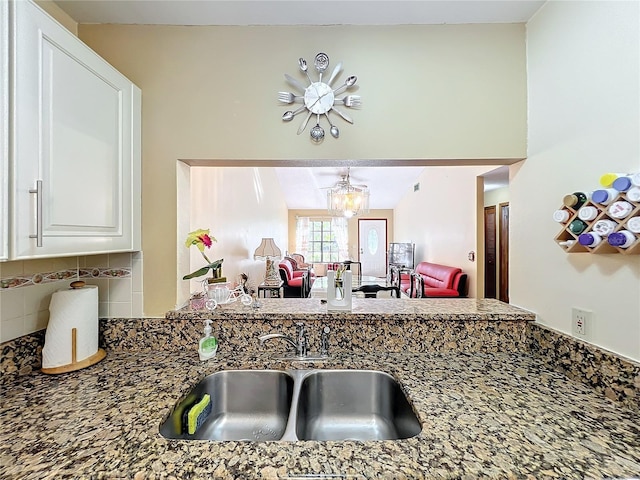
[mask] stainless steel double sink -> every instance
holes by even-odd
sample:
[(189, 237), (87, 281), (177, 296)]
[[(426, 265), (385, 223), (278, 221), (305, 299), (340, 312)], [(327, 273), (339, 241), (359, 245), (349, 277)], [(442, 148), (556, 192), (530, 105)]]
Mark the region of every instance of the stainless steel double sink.
[[(387, 373), (371, 370), (225, 370), (207, 376), (194, 387), (186, 397), (178, 403), (167, 419), (160, 425), (160, 433), (168, 439), (234, 441), (373, 440), (393, 440), (409, 438), (421, 433), (420, 423), (397, 381)], [(194, 434), (183, 433), (182, 420), (184, 410), (199, 400), (207, 392), (211, 399), (211, 412)]]

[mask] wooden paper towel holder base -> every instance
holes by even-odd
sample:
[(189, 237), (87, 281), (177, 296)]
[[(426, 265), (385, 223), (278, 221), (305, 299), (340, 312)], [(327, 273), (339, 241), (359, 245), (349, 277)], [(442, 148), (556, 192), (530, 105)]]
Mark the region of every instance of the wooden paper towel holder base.
[(76, 338), (77, 334), (76, 328), (72, 328), (72, 363), (65, 365), (56, 367), (42, 368), (41, 371), (46, 374), (60, 374), (75, 371), (90, 366), (99, 362), (106, 357), (106, 351), (99, 347), (96, 353), (78, 362), (76, 352)]

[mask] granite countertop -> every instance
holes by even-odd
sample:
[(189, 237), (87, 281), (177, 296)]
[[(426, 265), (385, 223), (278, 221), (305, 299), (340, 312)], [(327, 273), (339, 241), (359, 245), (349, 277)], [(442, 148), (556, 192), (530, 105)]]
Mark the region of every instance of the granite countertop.
[(496, 321), (520, 320), (535, 321), (536, 314), (493, 299), (453, 298), (410, 299), (380, 298), (372, 299), (352, 298), (352, 311), (327, 311), (327, 304), (316, 298), (258, 298), (259, 308), (246, 307), (239, 302), (221, 305), (213, 311), (183, 309), (167, 312), (166, 319), (219, 318), (261, 319), (275, 315), (279, 318), (296, 319), (305, 319), (311, 316), (317, 319), (345, 316), (353, 320), (375, 318), (382, 319), (413, 319), (418, 318), (428, 320), (458, 320), (475, 321), (479, 320)]
[(379, 369), (395, 376), (406, 391), (424, 428), (417, 437), (400, 441), (342, 442), (222, 442), (165, 440), (158, 432), (159, 425), (168, 415), (173, 405), (204, 376), (222, 369), (261, 368), (318, 368), (318, 364), (274, 361), (265, 353), (230, 356), (222, 344), (217, 359), (199, 363), (196, 351), (144, 353), (110, 352), (105, 360), (87, 369), (58, 376), (33, 373), (4, 386), (0, 401), (0, 479), (116, 478), (143, 479), (279, 478), (313, 474), (352, 474), (354, 478), (489, 478), (566, 479), (631, 477), (640, 473), (640, 413), (623, 408), (581, 384), (570, 381), (564, 375), (545, 369), (539, 361), (525, 353), (367, 354), (340, 353), (322, 365), (326, 368), (354, 368)]

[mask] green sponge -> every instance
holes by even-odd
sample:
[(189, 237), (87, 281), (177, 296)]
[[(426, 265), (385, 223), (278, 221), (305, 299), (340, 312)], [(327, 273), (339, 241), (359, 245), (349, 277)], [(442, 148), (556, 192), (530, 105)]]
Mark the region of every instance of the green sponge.
[(209, 394), (204, 394), (200, 401), (199, 401), (189, 409), (187, 416), (188, 422), (188, 434), (194, 434), (199, 427), (203, 424), (207, 417), (211, 412), (211, 400)]

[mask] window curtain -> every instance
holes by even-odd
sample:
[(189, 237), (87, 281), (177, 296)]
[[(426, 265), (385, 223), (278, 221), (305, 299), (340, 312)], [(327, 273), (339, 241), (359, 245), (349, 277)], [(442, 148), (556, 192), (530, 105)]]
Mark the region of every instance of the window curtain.
[(302, 255), (306, 258), (308, 258), (308, 249), (309, 227), (309, 217), (297, 217), (296, 226), (296, 236), (295, 251), (291, 253), (298, 253)]
[[(331, 220), (331, 228), (338, 246), (339, 257), (342, 261), (348, 259), (348, 222), (346, 218), (342, 217), (333, 217)], [(309, 257), (308, 242), (310, 235), (309, 228), (311, 217), (297, 217), (296, 224), (296, 237), (295, 252), (300, 254), (307, 258)], [(325, 220), (322, 218), (318, 218), (314, 220)]]
[(340, 261), (349, 259), (348, 246), (348, 223), (346, 218), (342, 217), (333, 217), (332, 220), (332, 230), (335, 236), (336, 241), (338, 245), (339, 257)]

